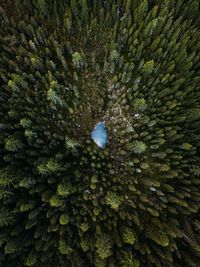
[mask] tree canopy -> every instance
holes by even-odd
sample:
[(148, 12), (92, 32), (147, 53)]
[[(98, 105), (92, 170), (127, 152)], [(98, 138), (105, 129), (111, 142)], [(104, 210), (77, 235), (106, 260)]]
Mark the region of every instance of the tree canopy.
[[(89, 0), (45, 0), (9, 1), (1, 0), (0, 5), (0, 265), (4, 267), (40, 266), (77, 267), (198, 267), (200, 255), (200, 55), (200, 13), (198, 0), (167, 0), (163, 1), (149, 0), (115, 0), (111, 1)], [(91, 132), (99, 121), (105, 121), (108, 142), (103, 149), (98, 147), (91, 138)]]

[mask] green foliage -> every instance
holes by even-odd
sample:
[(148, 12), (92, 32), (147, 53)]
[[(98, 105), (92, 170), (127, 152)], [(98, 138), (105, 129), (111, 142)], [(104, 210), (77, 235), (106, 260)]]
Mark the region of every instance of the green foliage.
[(20, 140), (16, 139), (17, 138), (10, 136), (12, 137), (8, 137), (5, 142), (5, 149), (9, 151), (15, 152), (19, 150), (23, 147), (22, 142), (21, 144)]
[(192, 121), (197, 120), (199, 120), (200, 118), (200, 108), (194, 108), (188, 111), (188, 119)]
[(53, 195), (50, 199), (50, 205), (53, 207), (60, 207), (62, 205), (62, 201), (57, 195)]
[(69, 220), (69, 218), (67, 214), (62, 214), (59, 219), (59, 221), (61, 225), (65, 225), (68, 224)]
[(5, 255), (6, 254), (12, 254), (16, 253), (18, 245), (17, 247), (17, 244), (13, 241), (10, 241), (6, 242), (6, 244), (4, 248)]
[(129, 228), (124, 228), (122, 233), (123, 239), (123, 240), (125, 243), (133, 245), (135, 241), (135, 235), (133, 231)]
[(70, 10), (69, 9), (65, 11), (64, 20), (64, 24), (67, 30), (69, 31), (71, 29), (72, 23), (72, 15)]
[(61, 254), (66, 255), (71, 254), (73, 250), (70, 246), (66, 244), (67, 243), (63, 240), (60, 240), (59, 243), (59, 247), (58, 247)]
[(45, 15), (47, 12), (46, 8), (47, 10), (47, 7), (46, 0), (36, 0), (36, 6), (39, 10), (41, 14)]
[(187, 143), (183, 143), (181, 147), (182, 147), (182, 149), (186, 150), (190, 150), (192, 146), (191, 144)]
[(80, 225), (80, 229), (84, 232), (85, 232), (89, 229), (89, 225), (87, 223), (83, 223)]
[(50, 102), (52, 108), (55, 108), (57, 106), (62, 106), (60, 107), (64, 106), (64, 103), (60, 96), (59, 96), (57, 92), (59, 91), (59, 86), (57, 81), (51, 81), (50, 84), (50, 86), (47, 92), (47, 98)]
[[(145, 30), (145, 35), (147, 35), (147, 36), (152, 34), (156, 28), (159, 22), (157, 17), (156, 19), (153, 19), (148, 25)], [(152, 62), (148, 63), (150, 62), (145, 63), (148, 64), (153, 65), (152, 68), (153, 68), (154, 64), (153, 60)]]
[(75, 151), (76, 149), (79, 145), (80, 144), (76, 141), (72, 139), (68, 138), (66, 138), (65, 145), (68, 150)]
[(119, 266), (124, 267), (139, 267), (140, 265), (139, 261), (135, 259), (134, 258), (132, 254), (133, 253), (128, 252), (124, 252), (123, 255), (121, 262), (121, 265)]
[(134, 153), (139, 154), (144, 153), (146, 149), (146, 145), (141, 141), (135, 141), (132, 146), (132, 149)]
[(155, 242), (155, 243), (164, 247), (169, 245), (169, 240), (165, 232), (162, 230), (154, 226), (150, 226), (152, 227), (148, 227), (146, 234), (148, 238), (149, 238)]
[(112, 246), (112, 242), (111, 238), (106, 234), (104, 233), (100, 235), (97, 239), (95, 245), (97, 253), (101, 259), (105, 259), (109, 257), (111, 255), (112, 251), (111, 250)]
[(28, 83), (27, 85), (27, 82), (22, 78), (23, 77), (17, 74), (12, 74), (12, 80), (9, 80), (8, 83), (8, 87), (10, 87), (13, 91), (17, 92), (21, 92), (19, 91), (27, 87)]
[(81, 69), (83, 66), (83, 60), (81, 54), (78, 52), (74, 52), (72, 55), (72, 61), (74, 68)]
[(29, 128), (31, 125), (31, 121), (29, 119), (25, 118), (24, 118), (20, 120), (20, 125), (24, 128)]
[(75, 187), (74, 187), (69, 183), (60, 183), (62, 184), (58, 184), (57, 190), (57, 194), (60, 196), (64, 197), (68, 197), (68, 196), (76, 191)]
[(121, 197), (114, 192), (108, 192), (106, 195), (105, 200), (106, 198), (106, 204), (111, 206), (112, 209), (117, 210), (119, 207), (121, 203)]
[[(199, 70), (200, 33), (199, 4), (197, 0), (162, 1), (132, 0), (94, 1), (59, 0), (9, 1), (1, 0), (0, 7), (0, 150), (0, 266), (7, 267), (41, 266), (78, 267), (173, 267), (199, 267), (200, 215), (200, 156), (200, 123)], [(92, 128), (100, 121), (105, 123), (108, 138), (105, 148), (101, 149), (91, 139)]]
[(0, 227), (6, 226), (12, 224), (12, 223), (14, 219), (14, 214), (10, 211), (6, 209), (4, 208), (6, 207), (1, 207), (0, 210)]
[(198, 166), (193, 166), (192, 169), (193, 174), (197, 176), (200, 176), (200, 167)]
[(61, 170), (62, 170), (62, 166), (61, 165), (58, 161), (58, 160), (54, 158), (50, 158), (49, 160), (44, 160), (40, 163), (37, 166), (37, 170), (39, 174), (43, 175), (47, 175), (53, 173), (55, 173)]
[(144, 98), (136, 98), (134, 101), (134, 110), (137, 111), (143, 111), (147, 108), (147, 104)]
[(146, 74), (151, 74), (153, 72), (154, 68), (154, 64), (155, 64), (154, 60), (149, 60), (151, 61), (147, 61), (142, 68), (142, 72)]
[(34, 207), (34, 203), (30, 203), (32, 202), (28, 203), (25, 203), (20, 206), (20, 210), (21, 212), (25, 212), (32, 209)]
[(34, 266), (37, 262), (37, 257), (34, 253), (30, 253), (26, 259), (25, 264), (25, 266)]
[(111, 63), (117, 63), (119, 61), (120, 57), (120, 55), (117, 50), (112, 50), (110, 54), (110, 59)]
[(144, 18), (148, 10), (148, 1), (146, 0), (142, 1), (141, 0), (141, 4), (139, 1), (140, 4), (137, 10), (138, 20), (143, 18), (143, 16)]

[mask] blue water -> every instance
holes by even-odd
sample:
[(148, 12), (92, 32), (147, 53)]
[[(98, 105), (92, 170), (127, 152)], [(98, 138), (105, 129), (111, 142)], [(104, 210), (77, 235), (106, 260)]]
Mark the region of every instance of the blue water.
[(91, 133), (91, 137), (93, 140), (100, 148), (104, 148), (107, 142), (107, 136), (105, 124), (103, 122), (99, 122), (99, 124), (98, 122)]

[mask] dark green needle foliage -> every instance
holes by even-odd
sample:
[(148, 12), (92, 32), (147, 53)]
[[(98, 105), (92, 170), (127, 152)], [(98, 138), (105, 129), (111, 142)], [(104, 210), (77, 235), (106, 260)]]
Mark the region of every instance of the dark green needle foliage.
[[(91, 0), (58, 0), (8, 1), (0, 0), (0, 266), (7, 267), (40, 266), (58, 267), (199, 267), (200, 257), (200, 91), (200, 13), (198, 0), (167, 0), (163, 1), (131, 0), (115, 0), (111, 1)], [(96, 123), (104, 120), (109, 140), (104, 149), (99, 148), (89, 136)]]

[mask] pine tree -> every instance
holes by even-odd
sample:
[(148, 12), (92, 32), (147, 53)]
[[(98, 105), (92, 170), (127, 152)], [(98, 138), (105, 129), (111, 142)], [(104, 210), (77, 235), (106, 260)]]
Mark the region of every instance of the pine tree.
[[(124, 0), (102, 1), (97, 0), (11, 1), (2, 0), (0, 4), (0, 165), (0, 266), (6, 267), (41, 266), (98, 267), (162, 267), (181, 266), (199, 267), (200, 239), (200, 153), (200, 96), (199, 92), (200, 72), (200, 18), (199, 2), (195, 0), (162, 1), (154, 0)], [(101, 149), (91, 140), (91, 132), (97, 123), (102, 121), (105, 125), (108, 139), (105, 148)]]

